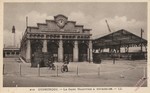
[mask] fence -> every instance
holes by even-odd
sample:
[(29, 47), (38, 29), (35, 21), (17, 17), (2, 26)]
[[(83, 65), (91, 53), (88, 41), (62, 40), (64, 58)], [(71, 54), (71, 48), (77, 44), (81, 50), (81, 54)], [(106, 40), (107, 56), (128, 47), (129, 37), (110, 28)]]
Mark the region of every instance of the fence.
[[(82, 62), (84, 63), (69, 63), (68, 67), (70, 71), (62, 73), (61, 70), (62, 63), (55, 63), (56, 69), (54, 70), (52, 70), (47, 67), (39, 67), (41, 66), (35, 67), (31, 67), (31, 64), (29, 63), (19, 63), (15, 62), (17, 63), (5, 64), (3, 66), (3, 75), (9, 76), (10, 75), (19, 76), (23, 77), (24, 76), (35, 76), (39, 77), (43, 76), (48, 77), (63, 77), (72, 76), (83, 77), (87, 76), (102, 77), (106, 76), (106, 73), (108, 77), (110, 74), (115, 76), (124, 74), (125, 72), (127, 73), (131, 71), (129, 70), (134, 70), (132, 64), (131, 66), (127, 64), (124, 62), (120, 63), (116, 62), (116, 65), (112, 64), (112, 62), (108, 63), (98, 64), (88, 63)], [(143, 70), (142, 66), (137, 69), (140, 71), (142, 71), (141, 74), (138, 74), (139, 77), (143, 76), (144, 73), (144, 77), (147, 73), (145, 72), (148, 70)]]
[(31, 67), (29, 63), (18, 63), (16, 64), (4, 64), (3, 67), (3, 75), (9, 75), (24, 76), (39, 76), (37, 77), (44, 76), (57, 76), (55, 77), (62, 76), (69, 76), (67, 75), (74, 76), (90, 75), (96, 75), (100, 76), (100, 64), (98, 67), (98, 65), (94, 65), (97, 67), (95, 68), (94, 66), (94, 68), (89, 65), (89, 63), (85, 63), (87, 64), (85, 68), (85, 64), (83, 68), (83, 66), (76, 63), (75, 63), (71, 65), (69, 63), (68, 68), (69, 69), (68, 72), (63, 72), (63, 73), (61, 72), (62, 66), (64, 64), (60, 63), (56, 63), (55, 65), (56, 69), (54, 70), (48, 68), (50, 67), (40, 67), (38, 64), (38, 67)]

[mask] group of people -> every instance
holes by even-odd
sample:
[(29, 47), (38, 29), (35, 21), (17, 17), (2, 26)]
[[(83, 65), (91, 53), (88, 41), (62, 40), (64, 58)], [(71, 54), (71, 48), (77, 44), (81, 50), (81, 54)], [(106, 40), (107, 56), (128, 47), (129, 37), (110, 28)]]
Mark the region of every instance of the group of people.
[[(68, 72), (68, 68), (69, 60), (66, 56), (63, 62), (63, 65), (61, 67), (61, 72), (63, 73), (64, 72)], [(53, 56), (51, 56), (48, 60), (48, 64), (47, 64), (49, 68), (50, 69), (55, 70), (56, 68), (54, 64)]]

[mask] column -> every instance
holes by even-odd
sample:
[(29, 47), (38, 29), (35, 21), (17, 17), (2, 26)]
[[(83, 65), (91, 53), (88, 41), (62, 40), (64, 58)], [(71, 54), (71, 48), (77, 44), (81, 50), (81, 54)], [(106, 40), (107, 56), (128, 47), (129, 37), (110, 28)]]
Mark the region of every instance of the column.
[(73, 55), (73, 61), (76, 62), (78, 61), (78, 41), (76, 41), (74, 42)]
[(109, 48), (109, 53), (113, 52), (112, 51), (112, 48)]
[(121, 58), (121, 50), (119, 46), (119, 58)]
[(146, 53), (147, 51), (147, 46), (145, 45), (144, 44), (145, 48)]
[(63, 41), (61, 39), (59, 42), (58, 55), (58, 60), (59, 62), (63, 62)]
[(14, 51), (14, 56), (16, 56), (16, 51)]
[(88, 56), (89, 60), (88, 58), (89, 62), (93, 62), (93, 58), (92, 45), (92, 41), (90, 39), (89, 44), (88, 52), (89, 51), (88, 55), (89, 57)]
[(26, 53), (26, 62), (31, 62), (31, 47), (30, 40), (27, 40), (27, 44)]
[(129, 45), (127, 48), (128, 60), (130, 59), (129, 49)]
[(89, 61), (89, 55), (90, 51), (89, 53), (89, 48), (87, 48), (87, 61)]
[(11, 56), (11, 51), (10, 51), (8, 56)]
[(104, 52), (104, 48), (102, 48), (102, 54)]
[(42, 52), (47, 52), (47, 40), (45, 40), (47, 39), (43, 40), (43, 47)]

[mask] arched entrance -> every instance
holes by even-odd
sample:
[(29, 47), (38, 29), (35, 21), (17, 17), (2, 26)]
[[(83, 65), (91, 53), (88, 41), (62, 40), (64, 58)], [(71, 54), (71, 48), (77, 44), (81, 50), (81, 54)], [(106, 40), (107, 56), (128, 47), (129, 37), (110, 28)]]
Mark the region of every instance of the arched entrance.
[(70, 62), (74, 61), (73, 60), (73, 43), (71, 42), (64, 42), (63, 46), (64, 52), (64, 58), (62, 59), (65, 59), (67, 57)]
[(35, 53), (36, 52), (42, 52), (42, 49), (43, 45), (42, 41), (41, 41), (35, 40), (37, 41), (31, 41), (31, 55)]
[(57, 43), (55, 42), (48, 42), (47, 49), (49, 54), (53, 56), (53, 61), (57, 62), (58, 60), (58, 47), (59, 47)]
[(31, 67), (37, 67), (37, 64), (40, 64), (40, 66), (44, 66), (43, 57), (42, 49), (43, 45), (42, 41), (38, 40), (34, 40), (32, 41), (31, 42)]
[(84, 43), (80, 43), (78, 47), (79, 47), (79, 60), (80, 62), (87, 61), (87, 52), (88, 46)]

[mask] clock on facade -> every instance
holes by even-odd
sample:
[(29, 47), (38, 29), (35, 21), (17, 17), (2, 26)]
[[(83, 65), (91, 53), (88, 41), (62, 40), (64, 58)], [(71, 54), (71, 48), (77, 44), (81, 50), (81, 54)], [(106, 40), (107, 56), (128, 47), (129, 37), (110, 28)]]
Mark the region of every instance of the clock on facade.
[(65, 20), (61, 19), (60, 18), (57, 22), (57, 25), (61, 28), (63, 28), (65, 25)]

